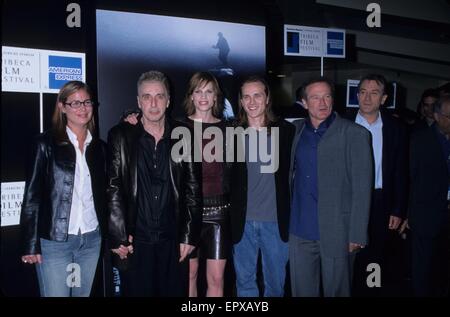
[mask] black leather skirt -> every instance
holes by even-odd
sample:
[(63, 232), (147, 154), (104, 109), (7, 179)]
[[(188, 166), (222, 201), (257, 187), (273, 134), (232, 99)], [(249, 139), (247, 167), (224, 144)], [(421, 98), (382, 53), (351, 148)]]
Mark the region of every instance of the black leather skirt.
[(203, 200), (203, 218), (202, 227), (199, 245), (191, 254), (191, 258), (196, 258), (200, 255), (207, 259), (227, 259), (229, 256), (231, 245), (229, 219), (230, 202), (227, 196), (215, 196), (213, 197), (205, 197)]

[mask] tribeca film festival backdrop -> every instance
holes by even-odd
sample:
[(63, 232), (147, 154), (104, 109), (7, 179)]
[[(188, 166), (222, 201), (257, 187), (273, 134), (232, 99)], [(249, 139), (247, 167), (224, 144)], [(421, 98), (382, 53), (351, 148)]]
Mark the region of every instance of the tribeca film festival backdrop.
[[(96, 19), (89, 32), (95, 34), (95, 41), (90, 40), (85, 51), (89, 50), (91, 55), (80, 52), (66, 52), (40, 49), (38, 44), (32, 47), (17, 47), (2, 45), (2, 192), (1, 201), (2, 251), (1, 255), (2, 267), (2, 293), (8, 296), (38, 296), (37, 282), (34, 268), (21, 266), (19, 250), (20, 237), (19, 226), (20, 211), (25, 183), (25, 167), (31, 139), (37, 134), (49, 128), (58, 90), (68, 80), (85, 80), (96, 90), (99, 107), (97, 119), (100, 137), (106, 140), (108, 130), (117, 123), (124, 110), (136, 108), (136, 82), (142, 72), (152, 69), (162, 70), (170, 77), (172, 88), (171, 105), (172, 117), (183, 116), (182, 102), (189, 78), (196, 71), (210, 71), (216, 75), (225, 93), (227, 109), (224, 114), (232, 118), (237, 112), (237, 88), (241, 79), (250, 74), (265, 74), (266, 27), (256, 25), (109, 10), (95, 10)], [(120, 295), (120, 280), (117, 270), (110, 267), (108, 253), (105, 251), (105, 258), (99, 266), (94, 295)], [(226, 40), (227, 48), (218, 46), (220, 36)], [(86, 59), (91, 59), (91, 71), (86, 73)]]
[[(355, 84), (362, 74), (381, 73), (392, 83), (392, 101), (386, 102), (399, 113), (414, 114), (422, 93), (426, 88), (442, 86), (449, 81), (450, 68), (449, 23), (449, 0), (417, 1), (411, 0), (379, 1), (378, 15), (366, 7), (370, 1), (304, 0), (226, 0), (117, 1), (109, 0), (1, 0), (2, 45), (1, 152), (2, 211), (0, 234), (0, 293), (9, 296), (38, 296), (38, 290), (34, 267), (20, 263), (19, 231), (18, 221), (24, 185), (26, 156), (33, 136), (48, 128), (59, 85), (67, 79), (79, 76), (90, 85), (100, 106), (95, 115), (100, 137), (104, 139), (111, 126), (117, 123), (124, 110), (136, 108), (136, 81), (141, 73), (153, 68), (167, 72), (172, 82), (171, 110), (173, 118), (183, 115), (182, 102), (188, 80), (194, 71), (211, 71), (218, 77), (227, 98), (225, 116), (236, 115), (237, 88), (242, 77), (251, 73), (265, 74), (271, 86), (275, 109), (290, 114), (297, 87), (309, 77), (319, 75), (321, 71), (336, 82), (335, 110), (340, 113), (355, 106)], [(330, 48), (342, 50), (343, 58), (296, 56), (284, 55), (285, 48), (301, 55), (303, 51), (304, 38), (291, 33), (284, 47), (283, 29), (285, 25), (340, 30), (345, 34), (330, 38)], [(93, 291), (94, 296), (114, 295), (119, 282), (106, 257), (100, 265)]]

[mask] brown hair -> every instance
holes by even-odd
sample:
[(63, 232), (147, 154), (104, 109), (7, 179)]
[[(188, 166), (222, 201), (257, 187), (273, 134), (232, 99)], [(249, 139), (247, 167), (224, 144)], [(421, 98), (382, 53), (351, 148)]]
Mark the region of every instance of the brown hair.
[(216, 101), (212, 108), (212, 115), (216, 118), (221, 119), (223, 116), (223, 107), (224, 109), (223, 100), (223, 95), (217, 80), (214, 75), (208, 72), (196, 72), (190, 79), (184, 100), (184, 104), (186, 115), (189, 116), (195, 113), (195, 107), (192, 98), (193, 93), (197, 87), (203, 87), (210, 83), (212, 84), (214, 92), (216, 95)]
[(276, 121), (276, 118), (272, 111), (272, 99), (269, 86), (266, 81), (262, 77), (256, 76), (251, 76), (242, 83), (239, 92), (239, 108), (238, 121), (238, 125), (245, 127), (248, 127), (248, 120), (247, 115), (241, 101), (242, 97), (242, 89), (245, 84), (252, 83), (261, 83), (264, 87), (264, 91), (267, 97), (268, 101), (265, 110), (265, 120), (264, 124), (268, 127), (272, 125), (272, 123)]
[[(58, 94), (52, 118), (52, 124), (57, 140), (62, 141), (67, 141), (68, 137), (66, 131), (67, 119), (65, 114), (63, 113), (58, 105), (60, 103), (64, 104), (70, 96), (80, 90), (84, 90), (91, 98), (92, 96), (91, 90), (88, 85), (80, 81), (70, 81), (62, 86)], [(95, 125), (94, 116), (92, 116), (91, 120), (88, 122), (87, 127), (93, 136), (94, 135)]]
[(334, 100), (335, 88), (334, 83), (329, 79), (325, 77), (321, 76), (322, 77), (315, 77), (308, 80), (302, 85), (302, 89), (301, 93), (302, 99), (307, 100), (308, 96), (307, 95), (307, 89), (310, 85), (318, 83), (324, 83), (328, 85), (330, 89), (332, 97), (333, 97)]

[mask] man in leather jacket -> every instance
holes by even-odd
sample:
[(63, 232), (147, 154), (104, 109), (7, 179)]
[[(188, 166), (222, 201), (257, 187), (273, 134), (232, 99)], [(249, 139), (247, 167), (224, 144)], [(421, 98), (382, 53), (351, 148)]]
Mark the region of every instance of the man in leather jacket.
[(178, 126), (165, 117), (165, 113), (170, 101), (168, 78), (158, 71), (150, 71), (141, 75), (138, 81), (138, 94), (137, 99), (142, 115), (137, 125), (133, 125), (123, 122), (112, 128), (108, 134), (109, 180), (108, 188), (109, 226), (109, 241), (111, 250), (123, 261), (127, 261), (127, 269), (121, 272), (123, 291), (126, 296), (187, 296), (187, 256), (197, 244), (202, 221), (201, 170), (190, 159), (179, 159), (172, 157), (171, 152), (177, 140), (171, 140), (171, 131)]

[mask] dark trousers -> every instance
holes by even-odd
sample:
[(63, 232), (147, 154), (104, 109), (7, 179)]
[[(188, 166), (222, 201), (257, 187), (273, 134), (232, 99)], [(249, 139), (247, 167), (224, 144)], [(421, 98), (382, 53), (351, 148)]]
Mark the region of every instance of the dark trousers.
[[(353, 291), (353, 296), (386, 296), (384, 286), (388, 281), (387, 254), (387, 248), (388, 242), (394, 238), (395, 232), (388, 229), (389, 221), (389, 216), (388, 211), (384, 210), (382, 200), (382, 190), (374, 190), (372, 196), (372, 201), (368, 229), (369, 242), (367, 246), (356, 255), (354, 270)], [(376, 263), (380, 265), (381, 273), (381, 287), (376, 287), (368, 288), (366, 279), (371, 272), (367, 272), (367, 266), (371, 263)]]
[(448, 285), (448, 256), (447, 252), (448, 248), (448, 232), (443, 232), (436, 236), (432, 237), (421, 235), (413, 231), (411, 232), (412, 240), (412, 286), (414, 296), (427, 297), (445, 296), (447, 291)]
[(123, 285), (123, 292), (126, 297), (174, 297), (187, 296), (188, 270), (187, 261), (179, 262), (179, 244), (172, 240), (159, 241), (161, 242), (152, 243), (134, 242), (134, 252), (130, 257), (130, 266), (128, 270), (121, 273)]

